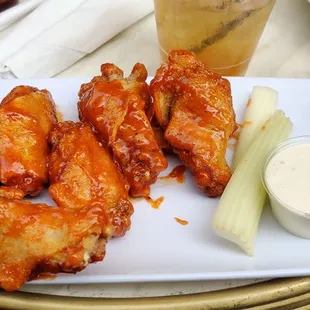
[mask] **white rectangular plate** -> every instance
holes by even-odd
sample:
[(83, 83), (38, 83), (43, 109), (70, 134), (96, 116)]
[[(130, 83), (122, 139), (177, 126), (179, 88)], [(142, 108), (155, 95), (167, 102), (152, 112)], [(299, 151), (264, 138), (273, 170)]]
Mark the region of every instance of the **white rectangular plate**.
[[(150, 205), (143, 200), (134, 200), (135, 213), (132, 218), (132, 227), (125, 237), (111, 240), (108, 244), (106, 257), (103, 262), (90, 265), (83, 271), (75, 275), (59, 274), (55, 280), (35, 281), (31, 283), (53, 284), (66, 283), (88, 283), (201, 280), (280, 277), (310, 275), (310, 240), (298, 238), (282, 229), (276, 221), (268, 206), (264, 210), (257, 237), (254, 257), (248, 257), (238, 247), (219, 238), (211, 231), (210, 220), (219, 199), (206, 198), (196, 187), (188, 171), (185, 183), (180, 184), (173, 180), (159, 181), (152, 187), (151, 198), (165, 197), (159, 209), (152, 209)], [(270, 86), (279, 92), (279, 108), (283, 109), (295, 124), (292, 136), (310, 134), (310, 80), (300, 79), (240, 78), (229, 78), (232, 85), (233, 100), (238, 122), (241, 122), (248, 98), (254, 85)], [(52, 94), (65, 119), (77, 120), (77, 95), (80, 85), (90, 79), (42, 79), (40, 80), (0, 80), (0, 96), (1, 100), (15, 85), (25, 84), (48, 89)], [(180, 163), (176, 157), (169, 157), (169, 168), (161, 175), (166, 175), (172, 168)], [(51, 203), (46, 191), (34, 200)], [(174, 216), (189, 221), (188, 226), (183, 226), (176, 222)], [(227, 155), (230, 160), (232, 155), (229, 150)]]

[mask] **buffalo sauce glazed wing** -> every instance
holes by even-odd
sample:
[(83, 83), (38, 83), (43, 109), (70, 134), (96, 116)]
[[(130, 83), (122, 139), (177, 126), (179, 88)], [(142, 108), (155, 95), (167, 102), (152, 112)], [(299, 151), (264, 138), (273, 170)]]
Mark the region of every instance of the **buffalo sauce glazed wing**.
[(85, 268), (89, 263), (102, 260), (105, 254), (105, 246), (107, 238), (104, 232), (104, 227), (109, 225), (108, 218), (104, 210), (97, 206), (89, 206), (78, 210), (50, 207), (44, 204), (33, 204), (29, 202), (23, 202), (16, 200), (8, 200), (0, 197), (0, 286), (8, 291), (13, 291), (19, 289), (26, 281), (34, 279), (43, 274), (61, 272), (74, 273)]
[(210, 71), (206, 65), (196, 59), (193, 53), (177, 49), (169, 54), (168, 62), (163, 64), (157, 71), (155, 76), (151, 83), (150, 88), (153, 99), (155, 117), (163, 130), (165, 138), (184, 163), (191, 170), (198, 185), (210, 197), (215, 197), (221, 195), (231, 176), (230, 169), (225, 158), (228, 139), (236, 129), (235, 115), (232, 104), (231, 90), (229, 81)]
[(67, 121), (54, 126), (49, 139), (52, 146), (52, 150), (50, 158), (50, 167), (49, 171), (50, 183), (49, 191), (53, 199), (59, 207), (80, 209), (86, 205), (94, 205), (99, 206), (105, 210), (109, 217), (111, 225), (106, 227), (106, 234), (110, 236), (122, 236), (130, 227), (131, 222), (130, 219), (133, 212), (133, 207), (128, 198), (128, 186), (118, 168), (113, 161), (108, 151), (104, 149), (96, 138), (89, 124)]
[(15, 198), (20, 198), (25, 195), (29, 194), (33, 196), (37, 195), (43, 188), (44, 183), (48, 182), (48, 150), (47, 137), (52, 128), (57, 122), (55, 107), (51, 94), (46, 90), (40, 90), (36, 88), (27, 86), (18, 86), (13, 89), (2, 101), (0, 105), (0, 183), (6, 186), (0, 189), (0, 197)]
[(80, 119), (91, 124), (102, 143), (108, 147), (113, 155), (114, 159), (121, 169), (130, 186), (130, 194), (133, 196), (148, 196), (150, 192), (150, 185), (156, 182), (159, 173), (167, 168), (167, 162), (161, 150), (158, 145), (149, 121), (145, 112), (148, 108), (150, 99), (148, 86), (145, 81), (147, 77), (147, 72), (144, 65), (138, 63), (134, 67), (129, 78), (124, 78), (122, 70), (112, 64), (103, 64), (101, 67), (102, 76), (97, 76), (89, 83), (82, 85), (79, 94), (80, 100), (78, 104)]

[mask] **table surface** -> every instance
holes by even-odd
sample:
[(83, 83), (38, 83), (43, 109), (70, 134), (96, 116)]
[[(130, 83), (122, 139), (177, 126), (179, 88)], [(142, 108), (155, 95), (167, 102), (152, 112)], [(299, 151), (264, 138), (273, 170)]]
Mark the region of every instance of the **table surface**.
[[(278, 0), (272, 13), (247, 72), (247, 76), (289, 77), (310, 78), (310, 4), (305, 0)], [(115, 37), (92, 53), (87, 56), (68, 69), (57, 75), (59, 77), (76, 77), (91, 76), (98, 74), (101, 63), (112, 62), (123, 68), (126, 73), (130, 72), (133, 65), (137, 62), (144, 63), (148, 69), (149, 75), (153, 75), (160, 63), (160, 59), (158, 50), (154, 15), (151, 14)], [(215, 290), (243, 285), (258, 281), (256, 280), (248, 280), (244, 281), (208, 281), (173, 283), (112, 284), (70, 285), (26, 285), (22, 290), (30, 292), (47, 293), (59, 295), (99, 297), (136, 297), (173, 295), (191, 293)]]

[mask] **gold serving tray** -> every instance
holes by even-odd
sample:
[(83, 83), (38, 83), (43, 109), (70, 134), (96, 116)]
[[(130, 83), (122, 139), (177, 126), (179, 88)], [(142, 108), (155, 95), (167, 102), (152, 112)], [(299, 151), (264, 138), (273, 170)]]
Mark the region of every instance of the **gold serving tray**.
[(266, 309), (280, 310), (293, 309), (310, 309), (310, 307), (304, 307), (310, 304), (310, 277), (296, 278), (276, 279), (256, 284), (211, 292), (177, 296), (142, 298), (87, 298), (56, 296), (21, 292), (16, 292), (12, 293), (0, 291), (0, 309), (50, 310), (50, 309), (73, 310), (153, 310), (157, 309), (164, 310), (187, 310), (218, 309), (253, 309), (257, 310)]

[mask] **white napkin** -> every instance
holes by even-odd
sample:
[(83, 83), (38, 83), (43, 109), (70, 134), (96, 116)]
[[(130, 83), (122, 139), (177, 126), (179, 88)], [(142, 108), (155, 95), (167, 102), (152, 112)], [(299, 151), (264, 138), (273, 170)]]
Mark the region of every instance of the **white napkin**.
[[(0, 77), (5, 78), (13, 76), (19, 78), (50, 77), (69, 67), (87, 54), (93, 51), (118, 33), (153, 11), (153, 0), (46, 0), (36, 9), (18, 23), (12, 32), (0, 38)], [(126, 56), (126, 51), (116, 51)]]
[(0, 17), (0, 31), (1, 31), (6, 28), (13, 23), (18, 20), (31, 11), (37, 7), (40, 3), (44, 1), (45, 0), (20, 0), (19, 3), (11, 8), (1, 12)]

